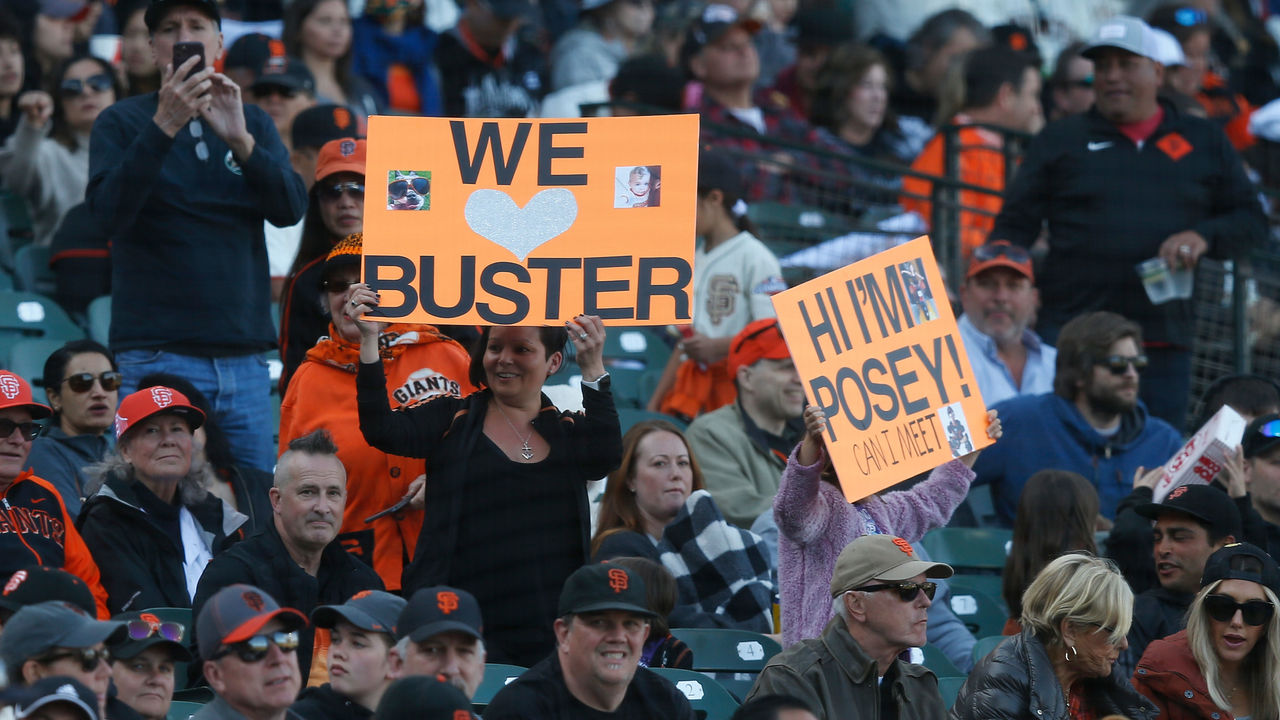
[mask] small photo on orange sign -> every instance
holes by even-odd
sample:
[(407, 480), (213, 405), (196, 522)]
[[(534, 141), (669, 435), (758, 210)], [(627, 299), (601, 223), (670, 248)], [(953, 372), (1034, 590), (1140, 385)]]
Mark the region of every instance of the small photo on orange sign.
[(904, 262), (899, 265), (899, 270), (910, 307), (917, 324), (929, 321), (938, 317), (937, 307), (928, 278), (924, 270), (922, 262), (918, 259), (913, 262)]
[(615, 180), (618, 187), (614, 202), (614, 208), (633, 208), (660, 207), (661, 166), (651, 166), (639, 165), (618, 167), (615, 170)]
[(953, 458), (958, 458), (974, 451), (972, 437), (967, 420), (964, 414), (964, 407), (959, 402), (946, 405), (943, 413), (939, 414), (944, 418), (947, 441)]
[(387, 210), (430, 210), (430, 171), (415, 171), (393, 170), (388, 173), (387, 198)]

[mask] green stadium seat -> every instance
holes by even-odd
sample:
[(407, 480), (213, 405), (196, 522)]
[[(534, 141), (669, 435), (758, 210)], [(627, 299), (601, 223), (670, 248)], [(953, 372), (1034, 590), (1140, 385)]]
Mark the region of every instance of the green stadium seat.
[(672, 350), (661, 336), (657, 328), (632, 327), (610, 328), (606, 335), (603, 356), (606, 367), (611, 373), (614, 367), (624, 367), (643, 370), (662, 370), (665, 366)]
[(30, 244), (17, 250), (14, 257), (14, 279), (18, 289), (52, 296), (56, 291), (56, 277), (49, 263), (52, 254), (50, 247)]
[(615, 366), (608, 369), (611, 379), (611, 389), (617, 408), (641, 408), (645, 407), (656, 388), (660, 377), (661, 370), (649, 370)]
[(0, 345), (11, 343), (20, 337), (58, 339), (62, 341), (84, 338), (84, 332), (57, 303), (45, 296), (29, 292), (13, 290), (0, 292)]
[(43, 370), (46, 359), (65, 342), (60, 339), (30, 338), (18, 338), (10, 346), (2, 359), (5, 367), (29, 382), (33, 391), (33, 399), (42, 403), (47, 402), (43, 381)]
[(946, 527), (934, 529), (924, 535), (922, 541), (925, 549), (934, 562), (943, 562), (953, 567), (957, 572), (974, 570), (999, 573), (1003, 570), (1008, 547), (1012, 538), (1012, 530), (997, 528), (959, 528)]
[(979, 574), (973, 573), (958, 572), (946, 581), (954, 588), (955, 585), (980, 591), (989, 597), (997, 601), (1002, 609), (1008, 609), (1003, 600), (1002, 579), (1000, 575), (988, 573)]
[(518, 678), (527, 668), (519, 666), (495, 663), (486, 664), (483, 678), (472, 699), (474, 708), (479, 712), (492, 701), (493, 697), (506, 685)]
[(1010, 636), (995, 635), (993, 636), (981, 637), (974, 645), (972, 651), (972, 656), (975, 663), (984, 658), (1002, 642)]
[(11, 290), (15, 289), (14, 281), (9, 271), (0, 266), (0, 291), (7, 290)]
[(938, 677), (939, 689), (946, 709), (950, 710), (958, 696), (959, 691), (967, 680), (967, 676)]
[(168, 720), (189, 720), (190, 717), (201, 710), (204, 705), (203, 703), (186, 701), (174, 701), (167, 716)]
[(1001, 634), (1009, 613), (998, 596), (993, 597), (983, 590), (966, 584), (963, 580), (955, 581), (953, 576), (950, 586), (949, 606), (956, 615), (977, 638)]
[(941, 650), (932, 645), (927, 645), (922, 648), (924, 657), (921, 664), (933, 671), (939, 678), (946, 677), (965, 676), (945, 655)]
[(749, 692), (758, 674), (772, 657), (781, 651), (781, 646), (773, 639), (761, 634), (749, 631), (724, 628), (673, 628), (670, 632), (688, 646), (693, 656), (693, 670), (701, 672), (714, 672), (720, 685), (741, 701)]
[(653, 672), (666, 679), (685, 695), (699, 720), (728, 720), (740, 704), (730, 692), (711, 677), (695, 671), (671, 668), (652, 668)]
[(618, 412), (621, 429), (623, 435), (633, 426), (641, 422), (649, 420), (664, 420), (670, 422), (682, 431), (688, 426), (680, 419), (667, 415), (638, 408), (619, 407)]
[(111, 296), (105, 295), (97, 298), (90, 302), (87, 310), (89, 329), (89, 336), (94, 340), (104, 345), (109, 345), (109, 334), (111, 314)]

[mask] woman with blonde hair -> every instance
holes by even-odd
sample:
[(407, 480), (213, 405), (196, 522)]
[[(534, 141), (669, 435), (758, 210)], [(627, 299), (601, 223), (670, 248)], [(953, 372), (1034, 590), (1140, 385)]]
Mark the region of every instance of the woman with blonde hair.
[(1280, 568), (1266, 552), (1245, 542), (1224, 546), (1208, 558), (1201, 580), (1202, 587), (1188, 610), (1187, 629), (1150, 644), (1138, 664), (1133, 680), (1134, 686), (1159, 706), (1161, 717), (1171, 720), (1186, 718), (1248, 718), (1252, 720), (1275, 720), (1280, 717), (1280, 622), (1275, 611), (1280, 595)]
[(1133, 593), (1113, 563), (1084, 553), (1070, 553), (1050, 562), (1028, 587), (1022, 599), (1021, 634), (1008, 638), (974, 667), (948, 715), (953, 720), (1005, 718), (1031, 718), (1051, 720), (1119, 715), (1136, 720), (1156, 717), (1156, 709), (1113, 669), (1116, 658), (1127, 645), (1126, 637), (1132, 620)]

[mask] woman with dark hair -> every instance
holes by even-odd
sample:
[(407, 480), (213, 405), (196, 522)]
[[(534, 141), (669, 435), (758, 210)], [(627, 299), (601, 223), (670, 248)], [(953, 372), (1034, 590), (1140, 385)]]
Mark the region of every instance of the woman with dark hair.
[(381, 108), (375, 91), (364, 78), (351, 72), (353, 27), (346, 0), (294, 0), (285, 8), (282, 37), (288, 56), (300, 58), (315, 77), (316, 104), (331, 103), (351, 108), (360, 119), (361, 127), (368, 116), (380, 113)]
[(0, 7), (0, 142), (4, 142), (15, 130), (21, 114), (17, 108), (17, 97), (23, 90), (25, 79), (25, 60), (22, 47), (23, 35), (18, 22), (5, 8)]
[[(379, 342), (379, 322), (355, 321), (361, 336), (357, 380), (360, 427), (368, 444), (384, 452), (426, 459), (425, 516), (412, 564), (403, 572), (404, 594), (425, 586), (448, 585), (468, 590), (477, 598), (484, 618), (488, 661), (532, 666), (554, 649), (559, 593), (568, 576), (587, 561), (590, 519), (584, 484), (604, 476), (618, 465), (621, 455), (620, 428), (603, 361), (605, 327), (598, 316), (579, 315), (562, 327), (486, 326), (471, 352), (470, 379), (480, 390), (462, 398), (444, 396), (395, 412), (390, 408)], [(560, 412), (542, 392), (543, 383), (564, 363), (564, 345), (571, 338), (582, 378), (584, 413)], [(356, 319), (378, 307), (377, 297), (366, 284), (352, 285), (344, 314)]]
[(1021, 630), (1017, 620), (1021, 616), (1023, 592), (1043, 567), (1054, 558), (1066, 552), (1084, 551), (1095, 555), (1097, 551), (1094, 534), (1099, 507), (1097, 492), (1091, 483), (1078, 473), (1062, 470), (1046, 469), (1034, 474), (1023, 488), (1014, 525), (1012, 542), (1002, 576), (1002, 594), (1010, 615), (1002, 634), (1013, 635)]
[(633, 572), (643, 580), (647, 596), (646, 605), (655, 615), (650, 620), (650, 632), (641, 651), (640, 666), (650, 668), (660, 667), (669, 668), (693, 669), (693, 657), (691, 649), (682, 641), (671, 634), (668, 617), (676, 606), (677, 598), (676, 582), (674, 576), (658, 562), (644, 557), (624, 557), (611, 558), (610, 562), (619, 565)]
[(149, 0), (122, 0), (115, 5), (117, 22), (121, 29), (122, 40), (120, 54), (127, 85), (126, 96), (135, 96), (157, 91), (161, 85), (160, 70), (156, 64), (150, 43), (150, 33), (145, 23), (145, 12), (149, 4)]
[(112, 67), (103, 60), (90, 56), (78, 56), (64, 63), (54, 76), (55, 97), (37, 89), (23, 94), (16, 103), (22, 114), (16, 130), (0, 151), (0, 174), (3, 178), (3, 187), (26, 199), (31, 209), (36, 243), (47, 246), (63, 215), (70, 209), (83, 201), (88, 179), (89, 157), (89, 135), (98, 114), (121, 96), (121, 88)]
[(54, 413), (46, 429), (33, 442), (28, 461), (36, 474), (53, 484), (62, 496), (69, 517), (76, 518), (81, 509), (88, 481), (83, 469), (102, 460), (112, 448), (113, 442), (108, 432), (113, 424), (122, 377), (110, 350), (93, 340), (81, 339), (68, 342), (51, 354), (44, 364), (42, 376), (47, 399)]
[(139, 382), (139, 390), (156, 386), (169, 387), (181, 393), (198, 409), (205, 414), (205, 422), (192, 432), (192, 453), (191, 472), (203, 476), (201, 482), (212, 494), (248, 518), (243, 528), (245, 536), (252, 535), (273, 521), (269, 492), (274, 482), (272, 474), (237, 462), (226, 436), (215, 420), (208, 399), (187, 379), (173, 374), (158, 372), (145, 375)]

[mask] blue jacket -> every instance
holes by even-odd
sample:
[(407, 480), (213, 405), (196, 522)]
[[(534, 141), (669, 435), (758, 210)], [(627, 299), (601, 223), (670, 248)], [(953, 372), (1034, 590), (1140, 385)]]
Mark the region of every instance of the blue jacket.
[(27, 461), (35, 473), (53, 485), (62, 497), (69, 518), (75, 521), (81, 510), (88, 480), (83, 471), (87, 466), (101, 461), (114, 444), (110, 432), (101, 435), (83, 434), (69, 437), (58, 425), (51, 422), (50, 427), (34, 440)]
[(1052, 393), (1015, 397), (996, 405), (1004, 430), (1004, 438), (982, 452), (974, 468), (977, 477), (973, 484), (991, 483), (995, 509), (1002, 525), (1012, 526), (1022, 488), (1034, 473), (1043, 469), (1061, 469), (1079, 473), (1092, 482), (1099, 495), (1101, 514), (1114, 519), (1117, 504), (1132, 490), (1134, 472), (1140, 466), (1150, 469), (1165, 463), (1182, 445), (1182, 438), (1167, 422), (1148, 415), (1141, 401), (1122, 420), (1120, 430), (1110, 438), (1104, 437), (1091, 427), (1072, 402)]
[(209, 356), (246, 354), (275, 346), (263, 220), (283, 228), (298, 222), (307, 206), (307, 193), (268, 115), (255, 106), (244, 106), (244, 120), (256, 143), (250, 157), (239, 163), (205, 121), (191, 121), (171, 139), (154, 123), (157, 93), (123, 99), (104, 110), (94, 124), (90, 144), (90, 178), (85, 200), (95, 221), (112, 232), (112, 310), (110, 344), (113, 350), (164, 349)]
[(433, 58), (438, 37), (433, 31), (421, 26), (408, 26), (400, 36), (387, 35), (376, 20), (366, 15), (353, 20), (352, 73), (370, 82), (384, 108), (390, 108), (388, 81), (392, 66), (398, 64), (409, 70), (413, 75), (420, 102), (419, 115), (438, 116), (442, 114), (442, 100)]

